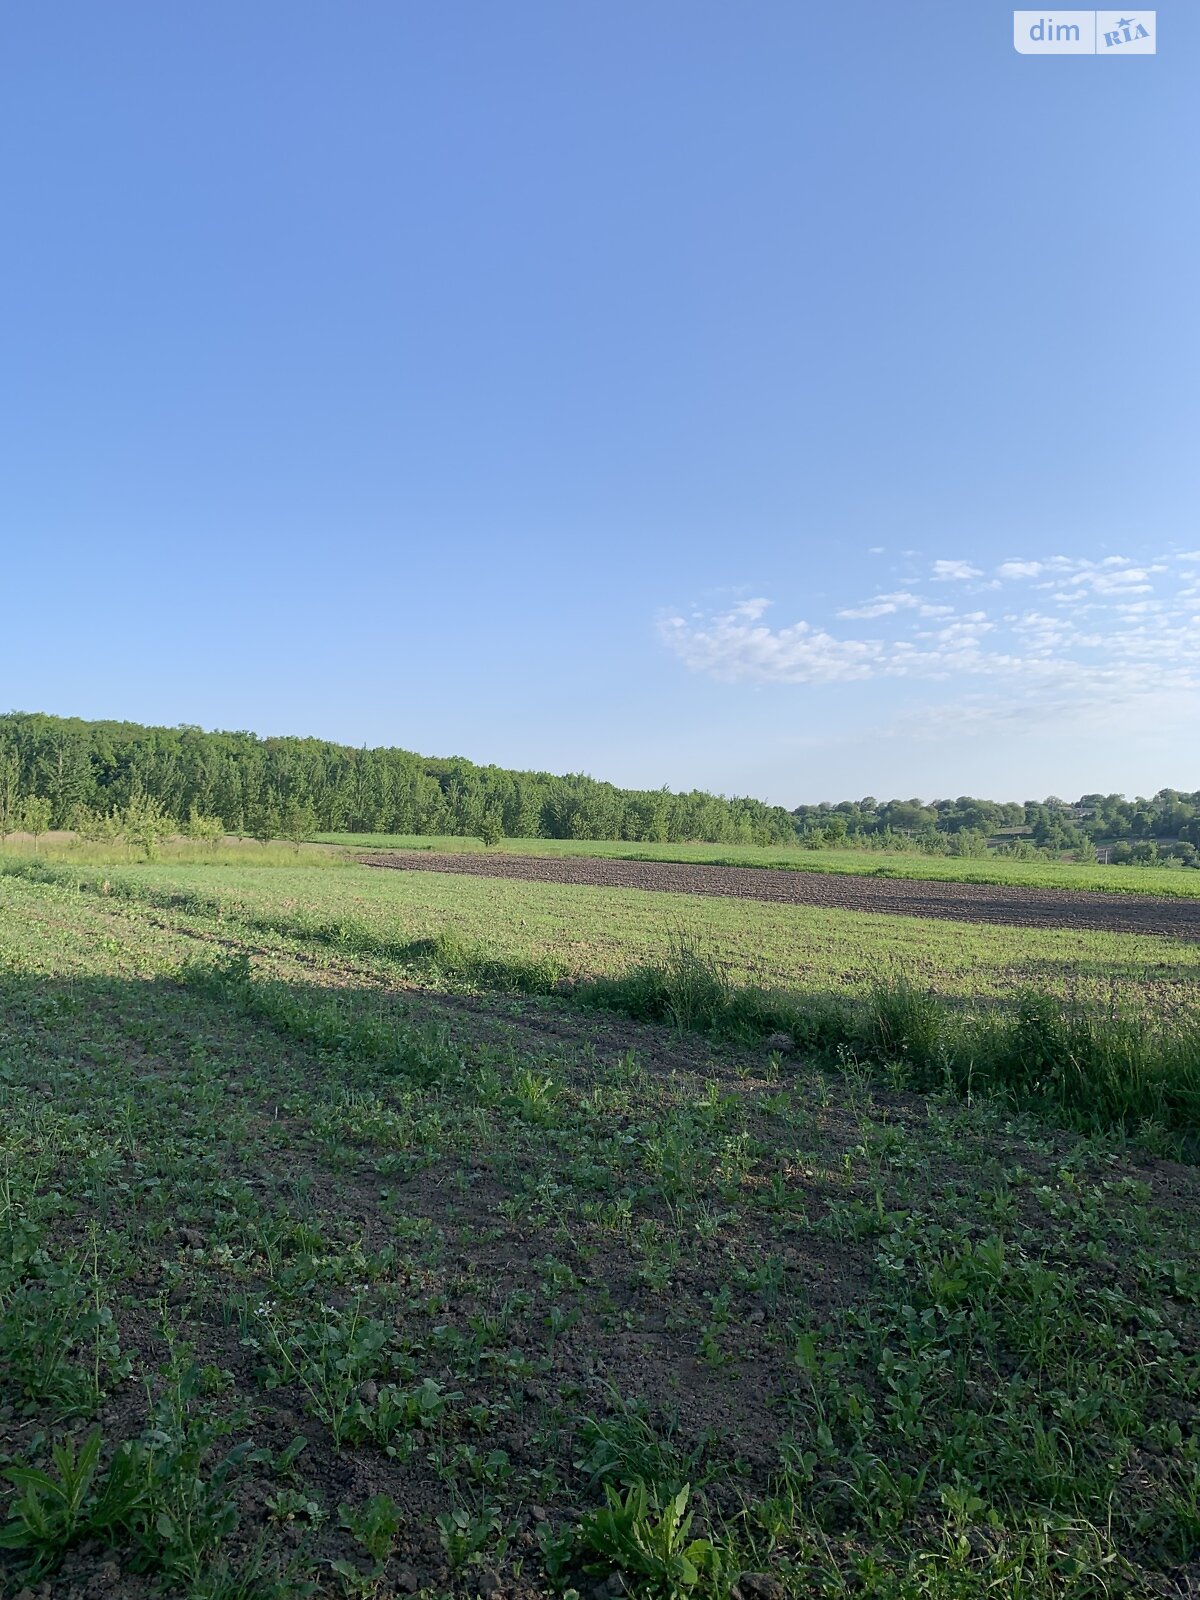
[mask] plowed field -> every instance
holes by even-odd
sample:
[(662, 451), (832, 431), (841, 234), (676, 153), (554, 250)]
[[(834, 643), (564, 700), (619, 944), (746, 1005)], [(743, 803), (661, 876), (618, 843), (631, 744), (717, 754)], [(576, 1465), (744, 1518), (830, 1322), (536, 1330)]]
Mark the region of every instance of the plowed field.
[(1200, 902), (1135, 895), (949, 882), (611, 859), (523, 857), (504, 854), (443, 854), (414, 851), (366, 854), (360, 858), (365, 864), (382, 868), (464, 874), (531, 881), (751, 899), (834, 909), (1022, 926), (1165, 935), (1185, 939), (1200, 939)]

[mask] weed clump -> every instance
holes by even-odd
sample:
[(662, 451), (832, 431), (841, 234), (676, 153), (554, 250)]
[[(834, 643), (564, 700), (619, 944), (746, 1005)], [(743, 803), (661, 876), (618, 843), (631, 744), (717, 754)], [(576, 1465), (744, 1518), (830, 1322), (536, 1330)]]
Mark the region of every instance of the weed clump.
[(971, 1012), (900, 974), (878, 979), (863, 999), (826, 993), (791, 994), (732, 984), (726, 969), (698, 945), (677, 934), (660, 964), (641, 964), (624, 976), (576, 983), (570, 993), (579, 1006), (620, 1012), (638, 1021), (665, 1022), (736, 1043), (754, 1043), (780, 1031), (790, 1034), (798, 1053), (833, 1060), (851, 1058), (885, 1069), (913, 1090), (949, 1088), (960, 1094), (992, 1094), (1017, 1108), (1033, 1109), (1086, 1131), (1160, 1129), (1181, 1156), (1200, 1155), (1200, 1020), (1190, 1014), (1154, 1016), (1115, 1001), (1105, 1008), (1028, 989), (1007, 1002)]
[(848, 1043), (861, 1043), (862, 1052), (879, 1063), (902, 1063), (924, 1084), (928, 1084), (944, 1061), (949, 1041), (949, 1008), (934, 992), (921, 989), (903, 976), (875, 982), (861, 1016), (859, 1026), (860, 1040), (848, 1039)]

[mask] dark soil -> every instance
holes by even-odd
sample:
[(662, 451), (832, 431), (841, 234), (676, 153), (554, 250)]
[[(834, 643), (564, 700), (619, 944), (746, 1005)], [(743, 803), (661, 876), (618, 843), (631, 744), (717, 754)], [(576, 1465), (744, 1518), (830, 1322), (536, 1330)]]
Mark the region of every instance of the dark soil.
[(1163, 935), (1188, 940), (1200, 939), (1200, 901), (1139, 895), (945, 881), (915, 880), (751, 867), (735, 867), (613, 859), (524, 857), (506, 854), (442, 854), (416, 851), (367, 854), (359, 858), (366, 865), (393, 869), (459, 873), (498, 878), (740, 898), (841, 910), (1023, 926)]

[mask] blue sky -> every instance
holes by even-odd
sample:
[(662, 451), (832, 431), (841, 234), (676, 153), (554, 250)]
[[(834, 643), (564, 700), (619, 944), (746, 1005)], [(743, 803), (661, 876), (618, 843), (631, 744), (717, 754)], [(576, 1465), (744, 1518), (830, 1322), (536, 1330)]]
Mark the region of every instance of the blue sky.
[(0, 701), (8, 708), (310, 734), (650, 784), (756, 794), (785, 803), (863, 795), (1036, 794), (1200, 786), (1200, 563), (1197, 338), (1200, 7), (1158, 7), (1159, 54), (1131, 60), (1016, 55), (1010, 7), (970, 3), (525, 3), (68, 3), (0, 6), (0, 546)]

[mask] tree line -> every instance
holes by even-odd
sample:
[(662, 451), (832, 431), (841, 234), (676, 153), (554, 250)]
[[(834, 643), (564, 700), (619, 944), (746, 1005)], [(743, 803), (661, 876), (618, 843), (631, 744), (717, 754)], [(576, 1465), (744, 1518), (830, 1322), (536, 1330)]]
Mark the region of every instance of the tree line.
[(1078, 859), (1095, 859), (1099, 842), (1113, 862), (1143, 862), (1172, 857), (1191, 865), (1200, 851), (1200, 793), (1164, 788), (1152, 797), (1129, 799), (1119, 794), (1088, 793), (1071, 802), (1055, 796), (1023, 802), (995, 802), (968, 796), (925, 803), (918, 799), (881, 801), (874, 798), (796, 807), (793, 814), (802, 840), (870, 848), (887, 848), (901, 838), (933, 853), (980, 855), (998, 845), (1012, 855), (1073, 853)]
[(787, 843), (796, 839), (795, 820), (786, 809), (749, 798), (724, 798), (701, 791), (629, 790), (581, 774), (557, 775), (477, 765), (463, 758), (434, 759), (396, 748), (358, 749), (314, 738), (260, 737), (248, 732), (208, 732), (189, 726), (170, 728), (15, 712), (0, 716), (0, 829), (22, 830), (31, 801), (44, 828), (114, 829), (130, 812), (141, 827), (154, 827), (156, 817), (204, 826), (218, 818), (227, 832), (265, 838), (291, 836), (300, 831), (459, 835), (493, 840), (502, 837), (587, 838), (654, 842)]
[(937, 801), (865, 799), (784, 809), (746, 797), (725, 798), (701, 791), (629, 790), (579, 774), (562, 775), (480, 766), (460, 757), (437, 759), (390, 747), (359, 749), (313, 738), (274, 737), (14, 712), (0, 716), (0, 834), (74, 827), (91, 836), (150, 837), (176, 825), (204, 838), (216, 829), (260, 838), (303, 837), (319, 832), (457, 835), (494, 840), (503, 837), (585, 838), (670, 843), (690, 840), (736, 844), (847, 845), (878, 849), (919, 847), (933, 853), (982, 854), (999, 842), (1010, 852), (1091, 855), (1097, 841), (1119, 841), (1114, 859), (1150, 860), (1162, 854), (1193, 855), (1200, 846), (1200, 793), (1164, 788), (1148, 799), (1093, 793), (1071, 802), (1052, 796), (1040, 801), (996, 802), (966, 796)]

